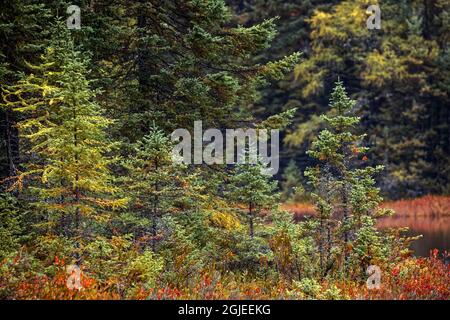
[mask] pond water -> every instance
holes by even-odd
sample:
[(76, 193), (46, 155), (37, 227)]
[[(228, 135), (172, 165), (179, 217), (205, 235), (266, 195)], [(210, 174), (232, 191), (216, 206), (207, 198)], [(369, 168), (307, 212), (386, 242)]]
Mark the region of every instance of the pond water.
[[(450, 253), (450, 197), (440, 196), (427, 196), (415, 199), (394, 201), (383, 204), (384, 207), (393, 209), (396, 213), (394, 216), (381, 218), (376, 225), (380, 228), (393, 228), (408, 227), (409, 231), (405, 234), (408, 236), (415, 236), (422, 235), (422, 237), (411, 244), (411, 248), (416, 256), (429, 257), (431, 250), (438, 249), (442, 254), (445, 250)], [(283, 208), (288, 211), (294, 213), (294, 220), (298, 222), (315, 215), (315, 210), (313, 205), (309, 204), (295, 203), (297, 204), (285, 204)]]
[(411, 236), (422, 235), (422, 238), (412, 243), (411, 248), (416, 256), (428, 257), (430, 253), (430, 250), (437, 249), (441, 252), (445, 250), (450, 251), (450, 216), (432, 217), (434, 216), (417, 216), (419, 217), (411, 216), (396, 216), (392, 217), (387, 217), (380, 220), (378, 224), (380, 228), (399, 227), (409, 227), (409, 232), (406, 234)]

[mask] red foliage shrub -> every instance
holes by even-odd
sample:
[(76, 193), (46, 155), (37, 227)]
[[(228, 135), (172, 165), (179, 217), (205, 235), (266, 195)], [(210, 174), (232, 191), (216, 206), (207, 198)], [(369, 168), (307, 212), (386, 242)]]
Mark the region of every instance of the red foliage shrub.
[[(338, 289), (338, 299), (389, 299), (402, 300), (427, 299), (446, 300), (450, 299), (450, 265), (445, 265), (436, 249), (429, 258), (408, 258), (401, 262), (384, 268), (381, 280), (381, 288), (369, 290), (365, 283), (350, 281), (334, 282), (324, 281), (320, 284), (322, 293), (332, 288)], [(304, 293), (291, 282), (258, 279), (246, 280), (233, 276), (221, 274), (217, 271), (205, 271), (193, 287), (179, 288), (170, 285), (150, 290), (138, 289), (132, 299), (203, 299), (207, 300), (222, 299), (247, 299), (251, 300), (266, 299), (300, 299), (305, 297)], [(65, 266), (58, 262), (58, 271), (54, 277), (36, 276), (20, 283), (15, 289), (14, 299), (54, 299), (58, 300), (75, 299), (122, 299), (113, 283), (101, 283), (85, 275), (81, 279), (83, 290), (70, 290), (66, 284), (68, 275)], [(324, 294), (319, 297), (326, 299), (328, 295)], [(445, 257), (449, 257), (449, 253), (444, 253)]]
[(409, 258), (397, 264), (389, 266), (387, 270), (383, 270), (380, 289), (375, 289), (369, 290), (365, 284), (355, 285), (355, 283), (342, 283), (337, 286), (351, 299), (368, 299), (399, 300), (446, 300), (450, 299), (450, 265), (446, 265), (441, 258), (448, 258), (450, 253), (444, 252), (440, 258), (437, 250), (433, 250), (429, 258)]

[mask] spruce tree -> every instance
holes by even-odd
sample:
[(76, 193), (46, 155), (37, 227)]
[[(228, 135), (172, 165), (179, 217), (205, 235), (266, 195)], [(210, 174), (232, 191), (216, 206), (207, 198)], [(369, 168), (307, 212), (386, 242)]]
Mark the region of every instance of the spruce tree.
[(162, 222), (162, 218), (166, 216), (177, 212), (181, 209), (188, 210), (192, 204), (189, 199), (195, 199), (194, 190), (201, 191), (195, 188), (195, 174), (189, 173), (185, 165), (175, 163), (172, 159), (172, 143), (167, 135), (155, 125), (151, 127), (151, 131), (140, 140), (134, 144), (134, 154), (123, 163), (126, 170), (126, 175), (123, 180), (127, 192), (131, 199), (130, 203), (132, 212), (145, 219), (144, 228), (137, 230), (138, 236), (146, 237), (148, 243), (150, 243), (153, 250), (155, 252), (159, 237), (159, 227)]
[[(327, 128), (322, 130), (308, 153), (312, 157), (318, 160), (316, 166), (307, 169), (305, 173), (315, 191), (312, 195), (317, 208), (317, 243), (319, 254), (320, 277), (326, 277), (332, 269), (347, 277), (350, 272), (351, 262), (359, 267), (362, 261), (351, 261), (351, 257), (355, 257), (355, 247), (363, 237), (360, 233), (364, 231), (366, 236), (370, 230), (371, 236), (365, 239), (375, 243), (367, 243), (367, 250), (379, 242), (378, 235), (373, 227), (375, 218), (386, 214), (391, 211), (377, 208), (382, 199), (376, 186), (373, 175), (383, 170), (383, 166), (366, 166), (368, 148), (362, 146), (362, 140), (365, 136), (354, 133), (360, 121), (359, 117), (354, 115), (355, 101), (349, 98), (341, 81), (338, 81), (331, 95), (330, 102), (331, 113), (322, 116), (323, 121), (327, 124)], [(383, 258), (379, 251), (367, 251), (365, 256), (369, 261)]]
[(235, 128), (243, 121), (248, 122), (251, 118), (250, 109), (259, 96), (258, 89), (272, 79), (278, 79), (291, 70), (299, 58), (299, 54), (294, 52), (275, 61), (256, 64), (251, 57), (266, 49), (276, 34), (274, 22), (271, 18), (250, 27), (240, 26), (232, 23), (232, 14), (223, 0), (191, 1), (119, 1), (115, 4), (105, 0), (103, 5), (120, 13), (113, 23), (126, 31), (124, 37), (119, 39), (122, 47), (105, 60), (110, 63), (115, 92), (107, 92), (101, 99), (111, 106), (110, 111), (114, 118), (119, 119), (113, 132), (125, 142), (138, 140), (147, 133), (154, 120), (167, 132), (179, 128), (192, 128), (195, 120), (202, 120), (205, 126), (220, 128)]
[(255, 222), (262, 209), (269, 209), (275, 207), (277, 204), (278, 195), (275, 191), (277, 187), (277, 181), (270, 181), (271, 177), (266, 172), (266, 167), (259, 162), (255, 164), (247, 163), (237, 165), (230, 179), (229, 186), (229, 191), (228, 195), (230, 200), (238, 206), (243, 206), (242, 212), (244, 213), (244, 217), (248, 222), (249, 237), (253, 238), (255, 234)]

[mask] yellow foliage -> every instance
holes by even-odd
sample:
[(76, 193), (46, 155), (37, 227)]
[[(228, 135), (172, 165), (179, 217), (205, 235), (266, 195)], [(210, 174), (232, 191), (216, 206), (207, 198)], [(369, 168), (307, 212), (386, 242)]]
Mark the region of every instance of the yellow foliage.
[(313, 30), (311, 34), (312, 38), (315, 39), (319, 38), (328, 40), (341, 41), (357, 36), (358, 37), (368, 36), (369, 32), (365, 25), (368, 17), (366, 11), (369, 5), (376, 4), (376, 2), (363, 0), (359, 0), (357, 1), (345, 1), (334, 7), (333, 13), (328, 13), (321, 11), (316, 11), (311, 19), (308, 20)]
[(385, 85), (396, 79), (400, 79), (404, 78), (406, 73), (405, 66), (402, 65), (399, 57), (393, 51), (388, 48), (386, 48), (382, 54), (376, 49), (371, 53), (367, 57), (365, 63), (365, 69), (362, 73), (362, 77), (366, 83), (380, 87)]
[(394, 81), (412, 81), (417, 82), (425, 79), (428, 76), (423, 72), (416, 71), (412, 74), (409, 70), (413, 67), (422, 66), (425, 61), (432, 61), (438, 58), (439, 54), (439, 47), (435, 41), (427, 41), (416, 35), (410, 35), (407, 41), (398, 37), (391, 37), (385, 40), (382, 45), (380, 50), (375, 49), (367, 55), (361, 76), (367, 84), (380, 87), (391, 84)]
[(214, 211), (210, 211), (210, 220), (213, 225), (217, 227), (221, 227), (227, 230), (240, 229), (242, 226), (240, 222), (234, 215), (230, 213), (226, 213), (218, 211), (212, 210)]

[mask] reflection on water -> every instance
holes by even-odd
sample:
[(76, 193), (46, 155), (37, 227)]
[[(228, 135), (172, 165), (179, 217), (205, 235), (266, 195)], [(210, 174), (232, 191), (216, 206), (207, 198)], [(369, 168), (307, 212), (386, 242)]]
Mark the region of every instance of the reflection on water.
[[(412, 248), (416, 256), (429, 257), (430, 250), (437, 249), (441, 252), (446, 250), (450, 252), (450, 196), (440, 196), (429, 195), (419, 198), (394, 201), (383, 203), (382, 207), (392, 209), (397, 213), (392, 217), (381, 218), (377, 225), (381, 228), (398, 227), (409, 227), (409, 232), (405, 235), (412, 236), (422, 235), (424, 237), (412, 243)], [(306, 203), (296, 203), (292, 204), (284, 204), (282, 208), (294, 214), (294, 220), (298, 222), (315, 215), (315, 210), (314, 205)]]
[(382, 218), (377, 225), (382, 228), (397, 227), (409, 227), (409, 231), (406, 235), (414, 236), (419, 235), (423, 235), (422, 239), (417, 240), (412, 244), (411, 248), (417, 256), (421, 256), (428, 257), (430, 250), (437, 249), (441, 252), (445, 250), (450, 251), (450, 216), (437, 217), (429, 216), (420, 216), (416, 217), (412, 216), (396, 216), (390, 217)]

